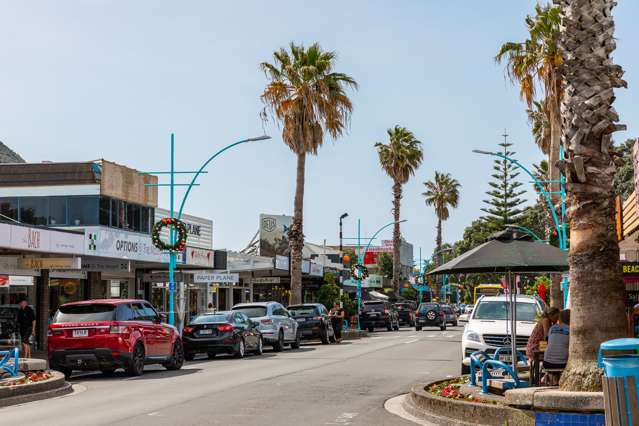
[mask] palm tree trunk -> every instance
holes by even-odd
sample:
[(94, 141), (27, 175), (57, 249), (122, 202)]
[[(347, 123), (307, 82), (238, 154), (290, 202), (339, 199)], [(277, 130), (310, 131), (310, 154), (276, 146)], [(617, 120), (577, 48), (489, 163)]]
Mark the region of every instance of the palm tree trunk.
[[(558, 182), (560, 178), (560, 171), (556, 164), (560, 160), (561, 138), (561, 115), (559, 109), (555, 106), (550, 105), (550, 139), (548, 172), (550, 183), (549, 187), (551, 192), (552, 192), (550, 197), (553, 202), (554, 207), (560, 202), (561, 198), (558, 193), (560, 189), (560, 185)], [(550, 102), (550, 104), (554, 104), (554, 102)]]
[(615, 0), (593, 0), (587, 1), (555, 0), (561, 7), (561, 31), (559, 43), (564, 61), (562, 71), (566, 88), (562, 103), (563, 141), (568, 150), (568, 160), (564, 165), (568, 181), (567, 187), (570, 209), (570, 250), (569, 255), (571, 315), (569, 357), (567, 366), (560, 383), (562, 389), (574, 391), (592, 391), (601, 389), (601, 371), (597, 367), (597, 351), (603, 341), (627, 335), (624, 303), (625, 289), (618, 263), (619, 249), (615, 233), (613, 188), (612, 184), (615, 168), (610, 152), (612, 133), (625, 127), (617, 124), (618, 116), (612, 106), (614, 99), (613, 88), (627, 85), (622, 79), (623, 70), (612, 62), (611, 55), (616, 45), (613, 38), (614, 26), (611, 10), (615, 4)]
[(442, 220), (438, 217), (437, 221), (436, 238), (436, 252), (440, 252), (442, 245)]
[(551, 274), (550, 293), (550, 306), (555, 307), (559, 309), (563, 309), (563, 297), (561, 289), (562, 274)]
[(291, 256), (291, 291), (289, 299), (289, 304), (298, 304), (302, 303), (302, 253), (304, 244), (303, 223), (303, 207), (305, 176), (305, 165), (306, 153), (297, 154), (296, 189), (294, 201), (294, 211), (293, 222), (289, 231), (289, 241)]
[(392, 281), (394, 292), (399, 295), (400, 281), (400, 255), (401, 237), (399, 219), (400, 221), (400, 208), (402, 193), (402, 188), (400, 183), (396, 181), (393, 186), (393, 213), (395, 224), (394, 222), (393, 235), (393, 277)]

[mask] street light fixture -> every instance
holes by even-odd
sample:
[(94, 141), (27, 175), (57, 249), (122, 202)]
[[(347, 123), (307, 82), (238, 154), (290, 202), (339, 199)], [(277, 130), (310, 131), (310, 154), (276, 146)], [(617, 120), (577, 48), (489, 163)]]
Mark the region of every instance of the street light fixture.
[(342, 222), (347, 216), (348, 218), (348, 213), (344, 212), (339, 218), (339, 237), (340, 243), (339, 247), (340, 253), (340, 261), (342, 257), (341, 251), (342, 253), (343, 246), (342, 242), (343, 238), (342, 227)]

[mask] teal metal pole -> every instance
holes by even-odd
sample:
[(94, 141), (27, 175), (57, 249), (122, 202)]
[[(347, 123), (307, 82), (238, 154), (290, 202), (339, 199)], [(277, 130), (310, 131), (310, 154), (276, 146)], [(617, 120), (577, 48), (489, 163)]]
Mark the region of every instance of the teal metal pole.
[[(357, 283), (358, 281), (357, 288), (357, 330), (361, 332), (360, 323), (361, 297), (361, 271), (357, 279)], [(358, 218), (358, 228), (357, 232), (358, 238), (358, 264), (362, 264), (360, 253), (361, 252), (360, 247), (361, 249), (360, 240), (360, 230), (361, 222)]]
[[(175, 291), (174, 286), (175, 279), (174, 274), (176, 263), (176, 254), (170, 250), (169, 255), (169, 324), (175, 325), (174, 306), (174, 295)], [(174, 134), (171, 132), (170, 141), (170, 217), (174, 219), (174, 142)], [(174, 244), (175, 240), (174, 230), (172, 226), (170, 229), (170, 240), (171, 244)]]

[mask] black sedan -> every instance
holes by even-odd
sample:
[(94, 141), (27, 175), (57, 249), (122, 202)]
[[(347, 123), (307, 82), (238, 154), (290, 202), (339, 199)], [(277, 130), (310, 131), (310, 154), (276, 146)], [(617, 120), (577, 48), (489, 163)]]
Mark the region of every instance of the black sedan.
[(243, 358), (247, 352), (252, 352), (257, 355), (261, 355), (263, 351), (263, 340), (256, 323), (240, 312), (230, 311), (202, 314), (193, 319), (189, 325), (184, 327), (182, 337), (185, 359), (189, 361), (194, 359), (196, 353), (207, 353), (210, 359), (220, 353), (233, 355), (237, 358)]
[(327, 344), (330, 342), (335, 342), (335, 337), (328, 311), (324, 305), (319, 303), (308, 303), (310, 304), (295, 305), (289, 306), (288, 309), (291, 315), (298, 323), (298, 331), (301, 335), (302, 339), (320, 339), (323, 344)]

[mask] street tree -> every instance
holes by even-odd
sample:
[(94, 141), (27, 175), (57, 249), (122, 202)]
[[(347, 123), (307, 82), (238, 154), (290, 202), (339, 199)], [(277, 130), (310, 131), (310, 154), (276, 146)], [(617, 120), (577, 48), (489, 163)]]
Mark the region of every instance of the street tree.
[(565, 84), (565, 94), (562, 100), (563, 142), (568, 151), (567, 160), (560, 164), (568, 180), (567, 187), (569, 201), (570, 235), (569, 261), (571, 314), (569, 355), (568, 362), (560, 383), (561, 389), (576, 391), (592, 391), (601, 389), (601, 370), (597, 368), (597, 351), (602, 341), (625, 336), (627, 327), (624, 307), (625, 290), (619, 265), (619, 248), (615, 233), (613, 180), (615, 171), (611, 134), (626, 127), (618, 123), (619, 117), (612, 105), (615, 98), (614, 88), (627, 87), (621, 66), (614, 64), (611, 56), (616, 46), (614, 35), (614, 21), (611, 11), (616, 4), (615, 0), (554, 0), (561, 6), (561, 29), (559, 44), (564, 62), (561, 69)]
[(396, 294), (399, 294), (400, 276), (400, 252), (401, 238), (399, 221), (402, 193), (402, 185), (406, 183), (423, 161), (423, 154), (420, 141), (407, 128), (396, 125), (395, 127), (387, 130), (389, 140), (389, 144), (375, 143), (379, 158), (380, 165), (393, 181), (393, 213), (394, 217), (393, 240), (393, 288)]
[(635, 139), (628, 139), (616, 147), (616, 151), (620, 164), (615, 173), (613, 185), (614, 189), (614, 193), (624, 199), (628, 198), (633, 192), (635, 187), (634, 176), (634, 161), (633, 150)]
[(283, 48), (273, 53), (273, 63), (264, 62), (259, 65), (269, 80), (260, 98), (265, 105), (263, 112), (264, 118), (269, 114), (282, 125), (282, 138), (285, 143), (297, 157), (296, 178), (296, 188), (294, 200), (293, 222), (289, 231), (289, 241), (291, 256), (291, 304), (301, 303), (302, 277), (302, 251), (304, 243), (303, 224), (303, 205), (305, 178), (305, 166), (307, 154), (316, 155), (324, 140), (325, 132), (334, 140), (344, 133), (349, 123), (352, 111), (352, 103), (346, 92), (348, 88), (357, 89), (357, 82), (349, 75), (334, 71), (336, 52), (323, 50), (317, 42), (307, 47), (290, 42), (289, 51)]
[[(506, 62), (506, 73), (512, 82), (519, 85), (521, 99), (527, 103), (529, 113), (534, 112), (533, 131), (537, 143), (545, 154), (550, 158), (549, 179), (555, 182), (559, 181), (559, 170), (555, 165), (560, 158), (561, 138), (561, 123), (560, 102), (563, 95), (562, 81), (560, 67), (563, 62), (562, 56), (557, 45), (557, 40), (559, 32), (559, 8), (548, 5), (544, 6), (537, 4), (535, 8), (535, 15), (526, 17), (525, 21), (528, 31), (528, 38), (522, 42), (507, 42), (502, 45), (494, 59), (499, 63)], [(535, 100), (540, 87), (543, 93), (542, 100)], [(535, 127), (543, 117), (545, 123), (545, 127)], [(553, 191), (557, 191), (558, 185), (553, 182)], [(536, 130), (541, 133), (535, 135)]]
[(426, 191), (422, 194), (425, 198), (425, 203), (430, 206), (434, 207), (437, 219), (436, 236), (436, 250), (441, 252), (442, 246), (442, 222), (446, 220), (450, 217), (450, 212), (449, 208), (457, 208), (459, 199), (459, 191), (461, 184), (448, 173), (442, 173), (435, 171), (435, 175), (434, 180), (425, 182)]
[[(525, 201), (520, 197), (527, 191), (520, 189), (523, 184), (515, 179), (520, 175), (516, 166), (507, 160), (498, 158), (494, 160), (494, 164), (493, 168), (495, 172), (490, 176), (494, 179), (488, 183), (493, 188), (485, 193), (491, 198), (482, 201), (489, 206), (481, 209), (481, 210), (487, 213), (486, 220), (493, 230), (501, 230), (508, 225), (516, 225), (520, 221), (523, 210), (521, 208)], [(504, 141), (498, 145), (502, 147), (502, 155), (512, 158), (516, 153), (508, 149), (513, 145), (508, 142), (505, 134)]]

